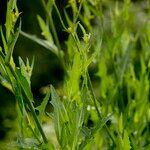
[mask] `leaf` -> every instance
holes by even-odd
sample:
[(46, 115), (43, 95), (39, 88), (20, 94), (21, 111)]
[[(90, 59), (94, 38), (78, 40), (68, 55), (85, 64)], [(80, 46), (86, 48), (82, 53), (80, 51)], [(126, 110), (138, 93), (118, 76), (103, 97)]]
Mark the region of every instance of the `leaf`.
[(13, 30), (16, 22), (19, 16), (19, 14), (16, 3), (18, 1), (14, 0), (9, 0), (7, 4), (6, 20), (5, 26), (6, 28), (6, 40), (8, 41), (10, 37), (10, 34), (13, 33)]
[(85, 43), (88, 43), (90, 38), (90, 34), (87, 34), (86, 31), (83, 26), (79, 23), (79, 25), (82, 31), (83, 35), (83, 39)]
[(91, 129), (83, 127), (82, 131), (85, 131), (83, 132), (84, 138), (84, 139), (81, 143), (79, 149), (83, 149), (87, 144), (88, 143), (92, 140), (94, 136), (98, 131), (102, 129), (102, 128), (110, 118), (111, 116), (112, 115), (108, 115), (108, 116), (102, 119), (101, 122), (98, 123), (92, 128)]
[[(68, 87), (67, 88), (68, 92), (72, 98), (72, 100), (78, 99), (76, 98), (80, 96), (78, 95), (79, 91), (79, 82), (81, 74), (81, 62), (79, 53), (77, 53), (74, 55), (73, 64), (70, 68), (68, 72), (69, 76), (69, 79), (67, 83), (69, 85), (67, 85)], [(79, 97), (78, 100), (79, 102)]]
[(3, 78), (4, 77), (0, 75), (0, 83), (6, 88), (10, 91), (13, 92), (12, 86), (7, 80)]
[(87, 108), (89, 102), (90, 104), (90, 94), (87, 86), (85, 82), (85, 86), (84, 84), (83, 87), (81, 91), (82, 106), (80, 113), (80, 118), (78, 120), (78, 126), (79, 128), (82, 127), (83, 124), (85, 120), (86, 117), (87, 119), (86, 115), (88, 115)]
[[(87, 69), (88, 67), (93, 61), (96, 57), (96, 55), (97, 57), (100, 52), (100, 48), (97, 48), (93, 54), (88, 58), (84, 64), (84, 68)], [(101, 47), (102, 41), (103, 40), (101, 40), (98, 46), (99, 47)], [(88, 50), (90, 48), (88, 45)]]
[(3, 44), (5, 52), (5, 54), (8, 52), (8, 48), (7, 43), (2, 30), (2, 27), (0, 25), (0, 30)]
[(85, 126), (83, 126), (81, 132), (84, 138), (87, 139), (92, 139), (92, 134), (91, 129)]
[(130, 142), (128, 134), (126, 130), (124, 130), (123, 142), (124, 144), (124, 150), (130, 150), (131, 149)]
[(7, 75), (5, 65), (5, 60), (4, 62), (5, 57), (6, 56), (4, 56), (2, 51), (0, 51), (0, 74), (5, 78), (7, 78)]
[(57, 137), (57, 138), (60, 144), (61, 141), (62, 131), (63, 124), (66, 124), (67, 123), (69, 119), (67, 113), (67, 112), (64, 105), (61, 101), (53, 86), (51, 84), (51, 99), (52, 97), (51, 104), (53, 105), (54, 109), (54, 119), (53, 117), (55, 126), (55, 130)]
[(124, 145), (122, 137), (120, 133), (118, 131), (117, 142), (118, 140), (117, 145), (117, 149), (120, 150), (125, 150), (124, 147)]
[(52, 36), (50, 32), (49, 27), (39, 15), (37, 15), (37, 17), (40, 27), (42, 31), (42, 34), (46, 40), (53, 44), (54, 44)]
[(47, 5), (47, 9), (51, 11), (52, 11), (52, 8), (55, 2), (55, 0), (49, 0), (46, 5)]
[(28, 58), (27, 57), (26, 66), (25, 64), (21, 58), (20, 56), (19, 59), (19, 63), (22, 75), (25, 77), (28, 82), (29, 86), (30, 84), (30, 80), (32, 73), (34, 62), (34, 57), (31, 64), (31, 66), (30, 66)]
[(123, 117), (122, 112), (119, 118), (118, 125), (118, 129), (119, 131), (121, 135), (123, 131)]
[(25, 78), (21, 72), (21, 69), (17, 69), (16, 71), (17, 75), (17, 78), (26, 96), (31, 103), (33, 103), (33, 95), (29, 84), (26, 78)]
[[(19, 85), (17, 86), (13, 86), (14, 93), (16, 100), (17, 100), (20, 111), (19, 114), (21, 111), (21, 117), (23, 117), (23, 116), (25, 113), (24, 108), (24, 104), (25, 104), (23, 100), (23, 96), (21, 90), (21, 86)], [(23, 121), (22, 119), (24, 118), (21, 118), (19, 118)], [(21, 128), (23, 128), (22, 126)]]
[(37, 139), (32, 138), (28, 138), (22, 139), (24, 138), (20, 137), (17, 139), (17, 142), (11, 142), (10, 146), (13, 147), (19, 147), (25, 149), (37, 149), (38, 148), (38, 144), (39, 144), (37, 140)]
[[(14, 47), (19, 36), (19, 33), (21, 29), (21, 22), (20, 20), (19, 29), (18, 27), (16, 31), (13, 35), (12, 33), (12, 36), (9, 40), (7, 44), (8, 46), (8, 51), (5, 58), (5, 62), (8, 63), (10, 63), (8, 62), (13, 63), (11, 62), (9, 61), (11, 61), (14, 48)], [(13, 65), (15, 64), (10, 64)]]
[(47, 144), (43, 143), (42, 144), (42, 145), (37, 148), (39, 149), (40, 148), (42, 150), (57, 150), (54, 148), (56, 145), (55, 146), (50, 143), (45, 143)]
[(41, 120), (45, 112), (45, 109), (50, 97), (50, 92), (51, 94), (50, 86), (49, 89), (47, 93), (40, 106), (37, 107), (37, 108), (39, 111), (39, 120)]
[(56, 55), (59, 56), (58, 48), (57, 48), (55, 44), (51, 43), (48, 42), (48, 41), (41, 39), (34, 35), (29, 34), (22, 31), (20, 33), (25, 37), (37, 43), (45, 48), (49, 50)]
[(102, 128), (110, 118), (111, 118), (112, 114), (109, 114), (108, 116), (102, 119), (100, 123), (96, 123), (98, 124), (92, 129), (93, 134), (102, 129)]
[(13, 20), (12, 15), (14, 6), (14, 2), (15, 4), (16, 0), (9, 0), (7, 4), (6, 20), (5, 27), (6, 25), (6, 39), (8, 40), (9, 37), (11, 32), (13, 29), (13, 23), (12, 25)]
[[(64, 13), (68, 26), (69, 26), (68, 31), (69, 33), (73, 32), (73, 23), (69, 17), (65, 9), (64, 8)], [(70, 29), (72, 30), (69, 30)]]

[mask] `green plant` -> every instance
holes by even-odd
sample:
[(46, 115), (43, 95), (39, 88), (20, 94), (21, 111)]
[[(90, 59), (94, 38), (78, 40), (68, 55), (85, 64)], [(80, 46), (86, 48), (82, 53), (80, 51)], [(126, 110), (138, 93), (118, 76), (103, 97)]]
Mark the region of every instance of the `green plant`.
[[(13, 54), (14, 47), (20, 32), (21, 28), (21, 21), (18, 21), (19, 23), (19, 27), (15, 29), (15, 26), (18, 19), (19, 15), (19, 13), (16, 5), (16, 1), (12, 0), (8, 2), (6, 16), (5, 30), (6, 28), (5, 37), (1, 26), (1, 35), (4, 49), (0, 51), (0, 58), (1, 80), (1, 84), (7, 88), (13, 93), (14, 93), (18, 106), (19, 112), (21, 136), (23, 138), (26, 133), (25, 129), (26, 127), (24, 126), (29, 126), (29, 127), (39, 142), (40, 142), (40, 140), (37, 135), (39, 131), (45, 143), (47, 142), (47, 140), (35, 111), (35, 109), (33, 105), (33, 96), (31, 90), (30, 80), (32, 72), (34, 62), (34, 58), (31, 65), (29, 64), (29, 60), (27, 59), (26, 65), (20, 57), (19, 60), (19, 67), (17, 68), (13, 60), (12, 54)], [(27, 112), (28, 108), (30, 110), (34, 121), (35, 121), (35, 126), (32, 126), (30, 122), (30, 118), (31, 118)], [(27, 123), (25, 123), (24, 116), (26, 120), (27, 118)]]
[[(150, 113), (149, 102), (150, 84), (149, 80), (150, 72), (150, 52), (149, 54), (150, 40), (149, 36), (150, 30), (150, 25), (148, 19), (150, 12), (150, 7), (147, 8), (148, 12), (144, 21), (142, 20), (138, 29), (132, 30), (137, 24), (138, 15), (134, 12), (135, 8), (130, 0), (126, 0), (122, 3), (118, 2), (112, 3), (113, 7), (109, 10), (109, 15), (107, 18), (102, 6), (108, 7), (110, 3), (101, 1), (83, 0), (78, 1), (74, 0), (67, 1), (66, 9), (64, 6), (63, 15), (60, 12), (56, 4), (55, 0), (41, 1), (45, 14), (45, 20), (37, 14), (37, 19), (42, 33), (43, 39), (37, 37), (21, 31), (21, 21), (18, 20), (19, 14), (15, 0), (9, 0), (7, 7), (7, 11), (5, 27), (6, 33), (1, 29), (1, 34), (3, 46), (0, 51), (0, 69), (1, 73), (0, 80), (1, 84), (14, 93), (17, 102), (18, 118), (20, 122), (20, 136), (18, 141), (13, 145), (28, 149), (66, 149), (70, 150), (93, 149), (116, 149), (120, 150), (141, 149), (149, 149), (149, 131)], [(61, 88), (62, 94), (58, 94), (57, 90), (51, 85), (48, 89), (47, 93), (40, 106), (35, 108), (33, 104), (34, 102), (30, 80), (32, 73), (34, 58), (30, 66), (28, 58), (25, 64), (19, 57), (19, 66), (16, 68), (12, 55), (15, 43), (19, 35), (19, 33), (24, 36), (49, 50), (57, 56), (65, 72), (64, 82)], [(46, 114), (53, 120), (57, 142), (53, 142), (51, 139), (47, 139), (42, 126), (43, 117)], [(60, 20), (63, 31), (68, 33), (68, 38), (65, 42), (65, 47), (62, 46), (59, 40), (52, 14), (54, 9)], [(93, 76), (98, 78), (96, 82), (92, 81), (88, 71), (96, 66), (97, 70)], [(44, 112), (51, 95), (51, 103), (54, 109), (53, 113)], [(35, 110), (39, 110), (39, 115), (36, 114)], [(69, 16), (68, 11), (71, 11), (72, 16)], [(106, 24), (108, 18), (111, 24)], [(141, 47), (137, 46), (140, 41)], [(137, 63), (139, 67), (137, 70)]]

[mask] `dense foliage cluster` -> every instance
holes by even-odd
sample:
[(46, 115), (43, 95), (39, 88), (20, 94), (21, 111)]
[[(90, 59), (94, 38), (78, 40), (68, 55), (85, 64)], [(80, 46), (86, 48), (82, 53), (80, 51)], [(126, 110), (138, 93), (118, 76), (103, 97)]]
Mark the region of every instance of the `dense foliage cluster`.
[[(59, 2), (54, 0), (40, 0), (45, 16), (37, 15), (37, 19), (41, 32), (41, 36), (36, 36), (21, 30), (22, 25), (21, 16), (17, 6), (17, 0), (9, 0), (7, 3), (6, 20), (5, 24), (0, 27), (0, 31), (2, 43), (0, 50), (0, 84), (14, 94), (16, 100), (17, 122), (17, 128), (14, 135), (11, 135), (11, 142), (6, 139), (0, 143), (0, 147), (6, 147), (3, 149), (37, 149), (50, 150), (54, 149), (71, 150), (94, 150), (99, 149), (138, 150), (146, 150), (150, 149), (150, 75), (150, 0), (144, 0), (138, 3), (134, 3), (129, 0), (120, 1), (98, 0), (70, 0), (63, 2), (63, 6), (59, 5)], [(23, 60), (20, 56), (18, 59), (18, 64), (15, 63), (13, 53), (19, 35), (23, 36), (50, 51), (51, 54), (56, 56), (64, 73), (63, 80), (56, 88), (52, 84), (42, 88), (45, 96), (39, 105), (35, 105), (36, 97), (33, 93), (31, 79), (34, 63), (36, 58), (30, 61), (29, 59)], [(65, 40), (58, 35), (58, 25), (60, 30), (65, 33)], [(58, 17), (57, 23), (54, 16)]]

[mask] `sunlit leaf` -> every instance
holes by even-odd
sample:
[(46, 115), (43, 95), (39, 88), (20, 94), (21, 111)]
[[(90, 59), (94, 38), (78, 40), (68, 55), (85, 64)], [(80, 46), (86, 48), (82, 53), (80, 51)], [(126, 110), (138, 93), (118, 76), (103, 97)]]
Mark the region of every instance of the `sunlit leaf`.
[(131, 149), (130, 142), (128, 134), (126, 130), (124, 130), (123, 143), (124, 141), (124, 150), (130, 150)]
[(42, 34), (46, 40), (53, 44), (54, 44), (52, 36), (50, 32), (48, 24), (46, 24), (42, 18), (38, 15), (37, 17), (40, 27), (42, 31)]
[(7, 4), (6, 20), (5, 26), (6, 28), (6, 40), (8, 41), (10, 37), (10, 34), (13, 33), (15, 24), (19, 16), (18, 7), (17, 9), (16, 2), (18, 1), (14, 0), (9, 0)]

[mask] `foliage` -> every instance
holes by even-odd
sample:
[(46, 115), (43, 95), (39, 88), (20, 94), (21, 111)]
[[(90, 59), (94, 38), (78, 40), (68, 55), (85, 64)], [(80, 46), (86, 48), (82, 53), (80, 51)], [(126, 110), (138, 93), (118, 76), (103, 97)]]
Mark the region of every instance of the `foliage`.
[[(0, 51), (0, 83), (14, 94), (17, 102), (17, 106), (19, 126), (17, 141), (10, 143), (14, 148), (33, 149), (61, 149), (65, 150), (98, 149), (116, 149), (120, 150), (141, 149), (149, 149), (150, 145), (149, 131), (150, 115), (149, 99), (150, 97), (150, 83), (149, 79), (150, 75), (150, 54), (149, 50), (150, 46), (150, 40), (149, 36), (150, 30), (150, 23), (148, 19), (150, 16), (150, 9), (147, 4), (147, 13), (144, 14), (143, 20), (139, 20), (138, 16), (138, 12), (136, 9), (140, 6), (134, 6), (130, 0), (124, 0), (124, 2), (101, 1), (83, 0), (78, 1), (74, 0), (69, 0), (62, 14), (56, 4), (55, 0), (41, 1), (45, 14), (45, 19), (38, 15), (37, 18), (41, 31), (42, 38), (21, 31), (21, 21), (15, 0), (9, 0), (7, 6), (5, 29), (1, 26), (1, 34), (3, 45)], [(52, 85), (48, 87), (46, 95), (40, 106), (35, 108), (33, 94), (31, 88), (31, 77), (34, 64), (34, 58), (30, 65), (28, 58), (25, 63), (19, 56), (19, 66), (17, 67), (13, 59), (13, 53), (14, 47), (19, 35), (19, 33), (49, 50), (57, 56), (64, 70), (65, 74), (64, 80), (61, 89), (61, 95)], [(68, 38), (64, 43), (60, 43), (55, 23), (53, 19), (53, 11), (54, 9), (60, 21), (62, 29), (68, 34)], [(50, 139), (48, 134), (44, 130), (44, 117), (49, 116), (48, 120), (52, 120), (52, 126), (54, 123), (55, 134)], [(94, 77), (96, 81), (92, 80), (88, 72), (95, 67), (97, 67)], [(46, 112), (47, 103), (51, 103), (54, 109), (52, 113)], [(138, 21), (140, 22), (140, 26), (138, 25)], [(112, 5), (109, 10), (109, 5)], [(40, 112), (37, 115), (36, 111)], [(65, 44), (65, 47), (61, 46)]]

